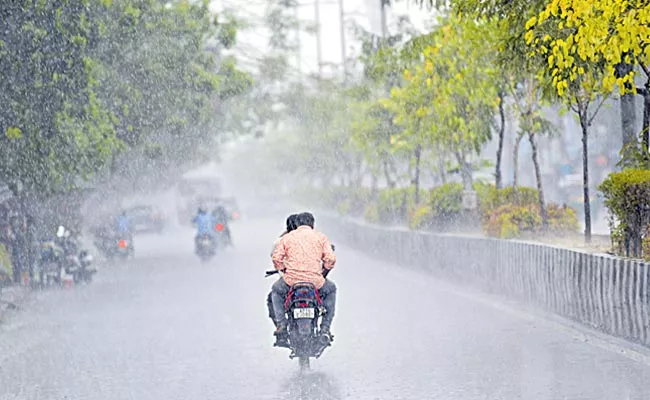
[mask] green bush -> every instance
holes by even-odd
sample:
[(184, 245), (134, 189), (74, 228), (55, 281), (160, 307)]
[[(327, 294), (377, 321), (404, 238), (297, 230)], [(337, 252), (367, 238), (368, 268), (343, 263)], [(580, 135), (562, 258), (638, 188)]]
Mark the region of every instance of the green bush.
[[(415, 199), (415, 190), (412, 186), (408, 188), (391, 188), (381, 189), (378, 196), (377, 209), (379, 222), (386, 223), (408, 223), (408, 212), (416, 208)], [(420, 200), (423, 201), (427, 194), (425, 190), (420, 190)]]
[(538, 209), (533, 206), (521, 206), (509, 204), (498, 207), (489, 213), (484, 223), (484, 230), (487, 235), (504, 239), (510, 239), (519, 237), (523, 234), (536, 232), (542, 225), (541, 217)]
[(515, 202), (513, 186), (510, 186), (497, 190), (495, 186), (490, 184), (478, 184), (474, 186), (478, 196), (480, 210), (483, 216), (487, 216), (492, 211), (504, 205), (515, 204), (520, 206), (537, 205), (538, 203), (538, 192), (535, 188), (527, 187), (518, 187), (517, 192), (517, 202)]
[(408, 195), (404, 189), (398, 188), (393, 188), (391, 189), (386, 189), (380, 190), (378, 198), (377, 209), (379, 220), (379, 222), (386, 223), (391, 223), (403, 221), (405, 220), (405, 202)]
[[(539, 208), (536, 204), (531, 204), (523, 206), (510, 204), (505, 204), (489, 212), (483, 220), (483, 230), (489, 236), (505, 239), (519, 238), (523, 235), (541, 232), (542, 228), (542, 220)], [(546, 206), (550, 232), (559, 235), (578, 232), (580, 226), (578, 220), (575, 210), (567, 206), (562, 206), (552, 203)]]
[(424, 204), (416, 207), (409, 212), (409, 218), (408, 220), (410, 229), (419, 230), (427, 230), (432, 228), (431, 224), (432, 222), (432, 210), (428, 205)]
[(349, 205), (348, 214), (354, 216), (361, 216), (364, 212), (366, 207), (372, 200), (373, 194), (371, 189), (367, 188), (351, 188), (349, 194), (348, 200), (350, 204)]
[(459, 183), (449, 183), (437, 187), (430, 190), (429, 194), (429, 198), (427, 203), (430, 209), (430, 219), (425, 223), (430, 227), (439, 230), (444, 230), (455, 224), (461, 216), (463, 212), (463, 206), (462, 202), (463, 192), (463, 185)]
[(572, 208), (566, 205), (559, 206), (559, 205), (552, 203), (547, 205), (547, 215), (549, 227), (548, 228), (555, 234), (578, 233), (580, 229), (580, 225), (576, 211)]
[[(464, 187), (459, 183), (450, 183), (428, 190), (422, 190), (420, 196), (420, 204), (415, 204), (414, 188), (379, 189), (375, 199), (370, 188), (353, 188), (340, 186), (309, 193), (318, 197), (323, 204), (342, 215), (361, 216), (370, 223), (407, 223), (410, 229), (443, 231), (452, 229), (464, 221), (465, 213), (462, 202)], [(542, 226), (538, 206), (537, 189), (522, 186), (518, 190), (518, 203), (514, 204), (514, 194), (511, 186), (497, 191), (492, 184), (477, 182), (474, 186), (478, 196), (480, 216), (483, 229), (488, 235), (503, 238), (515, 238), (525, 234), (540, 231)], [(553, 233), (560, 234), (579, 231), (578, 219), (574, 210), (568, 207), (549, 204), (547, 210), (549, 221), (549, 228)]]
[(376, 202), (371, 202), (373, 203), (368, 204), (365, 209), (363, 215), (364, 218), (367, 222), (372, 223), (379, 223), (379, 216), (378, 207)]
[(615, 218), (612, 222), (612, 231), (617, 231), (619, 235), (618, 240), (623, 242), (616, 243), (613, 247), (620, 251), (624, 248), (624, 256), (643, 257), (643, 242), (648, 233), (648, 227), (650, 223), (650, 170), (630, 169), (619, 172), (611, 173), (604, 181), (599, 188), (604, 196), (606, 205), (611, 213)]
[(346, 216), (351, 214), (352, 206), (352, 202), (353, 202), (351, 198), (346, 198), (342, 200), (338, 202), (339, 203), (335, 206), (337, 213), (338, 213), (343, 216)]

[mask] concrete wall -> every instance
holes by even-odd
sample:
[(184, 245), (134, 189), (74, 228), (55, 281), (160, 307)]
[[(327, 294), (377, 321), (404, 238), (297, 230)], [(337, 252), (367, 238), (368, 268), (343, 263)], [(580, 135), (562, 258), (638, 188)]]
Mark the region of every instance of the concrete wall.
[(648, 287), (650, 278), (647, 264), (606, 256), (593, 255), (551, 246), (494, 239), (414, 232), (403, 229), (389, 229), (319, 213), (317, 224), (341, 246), (348, 246), (402, 266), (424, 270), (439, 277), (541, 308), (606, 333), (642, 344), (650, 348)]

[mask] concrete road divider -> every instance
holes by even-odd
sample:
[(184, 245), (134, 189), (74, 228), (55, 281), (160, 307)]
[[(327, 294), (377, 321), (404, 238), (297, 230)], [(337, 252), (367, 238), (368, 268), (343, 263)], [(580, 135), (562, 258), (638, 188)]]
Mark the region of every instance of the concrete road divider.
[(416, 232), (401, 228), (386, 228), (318, 212), (317, 223), (322, 230), (343, 244), (405, 267), (417, 268), (446, 279), (538, 307), (578, 322), (596, 330), (650, 347), (649, 269), (647, 263), (603, 255), (589, 254), (562, 248), (539, 244), (477, 237)]

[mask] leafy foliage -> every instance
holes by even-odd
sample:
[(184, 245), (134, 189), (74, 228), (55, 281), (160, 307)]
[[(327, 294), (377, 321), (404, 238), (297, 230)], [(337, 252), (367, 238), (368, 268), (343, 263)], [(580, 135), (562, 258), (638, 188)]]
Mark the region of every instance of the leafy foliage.
[(214, 132), (214, 120), (222, 110), (223, 102), (246, 91), (251, 80), (239, 71), (232, 62), (222, 60), (219, 71), (215, 55), (222, 48), (231, 46), (236, 36), (236, 27), (231, 19), (221, 26), (204, 2), (177, 1), (168, 3), (155, 0), (134, 1), (68, 0), (44, 1), (31, 0), (22, 2), (4, 2), (0, 8), (0, 68), (3, 77), (0, 84), (0, 178), (43, 196), (77, 187), (81, 181), (99, 177), (99, 173), (120, 173), (133, 176), (147, 168), (157, 171), (162, 165), (183, 164)]
[(390, 100), (384, 102), (387, 108), (396, 114), (395, 122), (404, 128), (401, 134), (393, 137), (393, 143), (403, 148), (411, 149), (417, 146), (431, 146), (436, 144), (442, 152), (451, 152), (461, 167), (465, 184), (471, 186), (471, 174), (470, 157), (479, 153), (482, 147), (491, 137), (491, 125), (499, 103), (498, 89), (495, 83), (497, 72), (489, 61), (496, 49), (486, 46), (486, 40), (494, 29), (488, 21), (475, 22), (452, 15), (428, 37), (428, 45), (421, 52), (422, 61), (403, 73), (408, 84), (401, 88), (393, 88)]
[(650, 171), (630, 169), (620, 172), (610, 174), (601, 185), (600, 189), (605, 199), (605, 203), (614, 217), (611, 222), (613, 231), (618, 231), (621, 235), (617, 238), (623, 242), (615, 246), (624, 251), (626, 256), (642, 256), (642, 242), (648, 235), (648, 229), (650, 225), (650, 207), (648, 200), (650, 193)]
[[(548, 67), (554, 77), (553, 83), (561, 96), (571, 83), (580, 80), (594, 66), (604, 72), (598, 77), (602, 80), (599, 84), (604, 92), (611, 92), (616, 88), (622, 94), (636, 91), (633, 78), (636, 72), (634, 68), (621, 75), (620, 65), (624, 63), (647, 66), (650, 61), (650, 30), (648, 26), (650, 22), (650, 7), (642, 5), (634, 1), (612, 0), (572, 0), (564, 1), (554, 0), (548, 2), (544, 10), (528, 21), (528, 42), (535, 36), (543, 36), (533, 39), (540, 42), (540, 50), (547, 54)], [(553, 36), (543, 32), (553, 31)], [(541, 34), (535, 35), (535, 30)]]
[[(405, 223), (412, 229), (440, 232), (453, 231), (463, 227), (464, 220), (467, 216), (462, 204), (463, 185), (459, 183), (449, 183), (421, 193), (421, 197), (427, 200), (420, 204), (414, 204), (413, 188), (380, 189), (376, 200), (368, 191), (357, 192), (356, 188), (340, 187), (332, 187), (319, 191), (312, 189), (302, 192), (301, 198), (313, 204), (318, 204), (336, 210), (342, 215), (358, 217), (363, 209), (363, 218), (370, 223), (385, 224)], [(528, 235), (541, 233), (543, 227), (541, 214), (537, 204), (537, 191), (533, 188), (520, 187), (519, 202), (515, 203), (512, 187), (498, 190), (494, 186), (477, 182), (474, 187), (479, 196), (482, 226), (484, 234), (505, 239), (517, 238)], [(548, 207), (549, 229), (551, 233), (561, 235), (577, 232), (579, 226), (576, 212), (568, 207), (550, 203)]]

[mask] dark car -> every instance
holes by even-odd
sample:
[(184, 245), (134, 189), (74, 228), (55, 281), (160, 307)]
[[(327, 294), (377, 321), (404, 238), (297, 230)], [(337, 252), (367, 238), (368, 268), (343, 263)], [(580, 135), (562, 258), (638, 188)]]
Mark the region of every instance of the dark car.
[(130, 208), (126, 212), (129, 218), (132, 231), (136, 233), (143, 232), (157, 232), (159, 233), (163, 231), (165, 225), (165, 221), (163, 213), (155, 207), (148, 205), (143, 205)]

